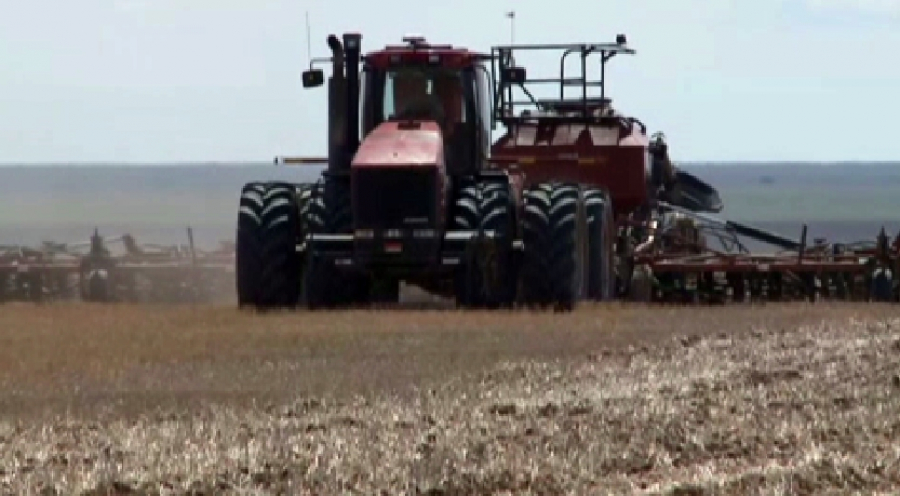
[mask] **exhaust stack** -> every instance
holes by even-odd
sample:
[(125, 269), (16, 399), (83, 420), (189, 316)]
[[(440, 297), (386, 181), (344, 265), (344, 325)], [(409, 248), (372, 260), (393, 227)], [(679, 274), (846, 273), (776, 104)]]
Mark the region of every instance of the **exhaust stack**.
[(346, 131), (346, 80), (344, 72), (344, 49), (339, 39), (333, 34), (328, 36), (327, 43), (332, 52), (332, 60), (333, 66), (332, 75), (328, 81), (328, 172), (336, 172), (342, 169), (343, 164), (348, 161), (345, 154), (347, 140)]
[(360, 73), (359, 69), (361, 53), (361, 35), (357, 33), (347, 33), (343, 35), (346, 65), (346, 88), (347, 94), (346, 99), (347, 109), (346, 116), (347, 122), (346, 139), (345, 143), (348, 156), (352, 157), (358, 149), (360, 143), (359, 122), (360, 84)]

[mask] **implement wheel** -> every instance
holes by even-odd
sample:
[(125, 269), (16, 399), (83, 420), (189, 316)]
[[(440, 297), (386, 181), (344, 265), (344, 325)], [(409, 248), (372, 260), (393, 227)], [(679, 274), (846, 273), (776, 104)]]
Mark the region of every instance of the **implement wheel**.
[(587, 214), (588, 236), (588, 297), (595, 301), (607, 301), (613, 298), (616, 290), (614, 241), (615, 235), (615, 227), (612, 212), (612, 204), (608, 194), (603, 189), (591, 188), (584, 191), (585, 207)]

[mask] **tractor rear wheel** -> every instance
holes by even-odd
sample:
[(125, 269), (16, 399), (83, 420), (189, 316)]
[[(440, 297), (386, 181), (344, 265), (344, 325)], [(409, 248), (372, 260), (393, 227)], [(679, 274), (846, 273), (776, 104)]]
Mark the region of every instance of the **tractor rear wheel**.
[(484, 307), (494, 308), (512, 305), (515, 298), (515, 285), (510, 275), (510, 256), (509, 243), (514, 233), (514, 213), (509, 185), (504, 182), (493, 181), (489, 182), (473, 182), (462, 185), (456, 196), (454, 207), (453, 230), (493, 232), (499, 237), (496, 244), (480, 246), (476, 244), (472, 245), (473, 250), (460, 267), (455, 279), (457, 301), (460, 306), (473, 308)]
[(603, 189), (591, 188), (584, 191), (585, 207), (587, 213), (588, 233), (588, 298), (597, 301), (606, 301), (612, 299), (616, 291), (614, 242), (615, 236), (615, 229), (612, 211), (612, 205), (609, 195)]
[(584, 200), (579, 186), (565, 183), (543, 183), (527, 189), (524, 193), (525, 209), (523, 222), (524, 254), (521, 270), (522, 280), (522, 300), (526, 305), (541, 307), (552, 305), (556, 310), (572, 311), (583, 292), (586, 258), (587, 236), (584, 228), (586, 223)]

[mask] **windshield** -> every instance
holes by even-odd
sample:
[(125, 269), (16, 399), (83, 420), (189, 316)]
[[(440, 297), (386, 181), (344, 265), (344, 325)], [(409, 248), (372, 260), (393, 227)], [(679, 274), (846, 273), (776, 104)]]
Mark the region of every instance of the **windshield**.
[(468, 119), (464, 87), (463, 71), (430, 67), (404, 67), (386, 71), (382, 97), (382, 120), (397, 119), (435, 119), (446, 129), (452, 129), (456, 124), (465, 123)]

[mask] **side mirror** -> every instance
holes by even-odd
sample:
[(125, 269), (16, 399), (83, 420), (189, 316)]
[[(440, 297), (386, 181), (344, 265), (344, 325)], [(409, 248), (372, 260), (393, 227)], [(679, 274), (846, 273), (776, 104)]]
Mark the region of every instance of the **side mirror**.
[(501, 74), (501, 78), (504, 83), (511, 84), (524, 84), (526, 81), (526, 72), (525, 68), (521, 67), (510, 67), (504, 69)]
[(321, 86), (324, 82), (324, 72), (320, 69), (309, 69), (311, 70), (304, 71), (302, 75), (302, 83), (304, 88), (309, 88)]

